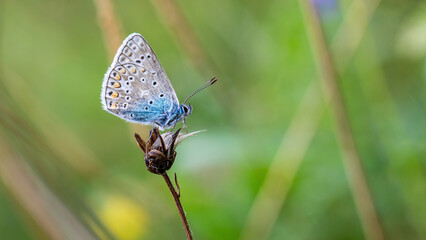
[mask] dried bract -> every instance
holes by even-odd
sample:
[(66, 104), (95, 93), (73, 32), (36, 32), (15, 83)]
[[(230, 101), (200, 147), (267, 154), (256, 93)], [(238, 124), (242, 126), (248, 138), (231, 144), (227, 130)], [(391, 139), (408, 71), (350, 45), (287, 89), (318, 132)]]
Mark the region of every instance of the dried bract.
[(156, 127), (151, 130), (150, 135), (146, 143), (139, 135), (135, 133), (135, 137), (137, 141), (139, 146), (145, 155), (145, 163), (149, 172), (162, 175), (166, 171), (170, 169), (174, 162), (176, 155), (176, 147), (183, 139), (198, 132), (184, 134), (180, 133), (181, 129), (178, 129), (175, 133), (171, 132), (160, 134), (159, 130)]

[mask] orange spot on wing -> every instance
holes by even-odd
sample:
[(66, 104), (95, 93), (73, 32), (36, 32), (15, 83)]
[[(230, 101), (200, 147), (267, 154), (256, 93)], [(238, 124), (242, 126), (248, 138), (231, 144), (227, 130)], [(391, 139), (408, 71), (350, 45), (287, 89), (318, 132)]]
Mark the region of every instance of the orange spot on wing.
[(116, 92), (113, 92), (111, 96), (112, 98), (116, 98), (120, 95)]
[(111, 109), (117, 109), (117, 106), (118, 102), (114, 102), (113, 104), (112, 102)]
[(115, 78), (116, 80), (120, 80), (121, 78), (121, 77), (118, 73), (117, 76)]
[(119, 82), (117, 82), (111, 87), (116, 88), (122, 87), (121, 86), (121, 84)]

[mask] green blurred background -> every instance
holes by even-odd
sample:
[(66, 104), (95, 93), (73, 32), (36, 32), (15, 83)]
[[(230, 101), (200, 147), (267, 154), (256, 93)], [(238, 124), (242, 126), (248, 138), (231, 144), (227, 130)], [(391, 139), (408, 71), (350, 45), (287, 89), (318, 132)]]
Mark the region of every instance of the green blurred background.
[[(0, 239), (185, 239), (185, 234), (172, 198), (162, 178), (147, 171), (143, 162), (143, 155), (132, 138), (135, 131), (147, 137), (148, 127), (132, 125), (102, 110), (100, 100), (102, 79), (120, 42), (130, 33), (139, 32), (149, 41), (166, 71), (181, 101), (194, 90), (213, 76), (218, 77), (219, 82), (191, 99), (194, 111), (187, 121), (189, 131), (208, 130), (183, 142), (177, 149), (178, 155), (170, 174), (177, 173), (184, 207), (195, 239), (382, 239), (426, 239), (426, 11), (426, 1), (311, 0), (319, 16), (327, 45), (332, 55), (345, 107), (371, 196), (358, 195), (351, 173), (358, 171), (347, 166), (332, 109), (323, 93), (314, 37), (308, 35), (311, 24), (304, 0), (246, 1), (153, 0), (149, 1), (121, 0), (68, 1), (38, 0), (1, 0), (0, 5)], [(362, 217), (363, 206), (357, 204), (354, 195), (374, 205), (370, 216)]]

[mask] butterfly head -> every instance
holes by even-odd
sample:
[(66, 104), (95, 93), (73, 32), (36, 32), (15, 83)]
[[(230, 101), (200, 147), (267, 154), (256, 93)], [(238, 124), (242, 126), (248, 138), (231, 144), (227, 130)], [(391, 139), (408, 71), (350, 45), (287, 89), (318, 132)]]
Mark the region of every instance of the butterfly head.
[(185, 117), (189, 116), (192, 112), (192, 106), (189, 104), (181, 104), (180, 106), (180, 110), (183, 117)]

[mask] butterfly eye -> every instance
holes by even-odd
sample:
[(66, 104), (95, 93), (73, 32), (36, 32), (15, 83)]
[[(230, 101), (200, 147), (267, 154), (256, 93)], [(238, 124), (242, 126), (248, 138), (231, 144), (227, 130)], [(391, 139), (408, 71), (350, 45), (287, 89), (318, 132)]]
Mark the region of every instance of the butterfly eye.
[(188, 108), (185, 106), (183, 106), (183, 110), (185, 114), (188, 113)]

